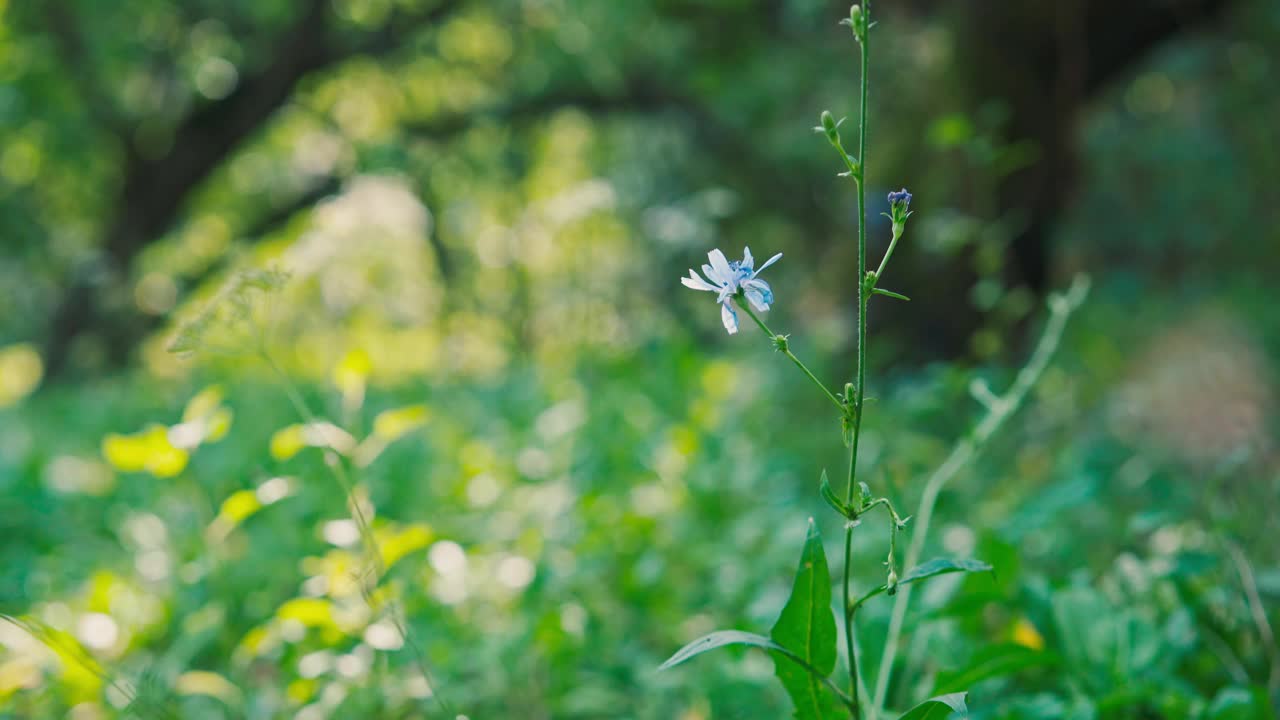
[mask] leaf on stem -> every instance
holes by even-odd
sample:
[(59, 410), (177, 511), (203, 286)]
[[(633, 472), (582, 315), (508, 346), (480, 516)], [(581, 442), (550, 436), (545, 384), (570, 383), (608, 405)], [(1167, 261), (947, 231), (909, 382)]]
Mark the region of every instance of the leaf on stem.
[(744, 645), (779, 651), (785, 649), (769, 638), (756, 634), (743, 631), (731, 630), (711, 632), (689, 643), (674, 654), (660, 666), (658, 670), (667, 670), (707, 651), (731, 645)]
[(935, 697), (925, 701), (901, 716), (899, 720), (943, 720), (950, 717), (955, 713), (962, 717), (968, 717), (968, 712), (965, 700), (967, 692), (958, 692)]
[[(807, 536), (791, 594), (771, 632), (774, 641), (797, 655), (825, 678), (834, 671), (837, 654), (837, 629), (831, 605), (831, 580), (822, 542), (814, 521), (810, 517)], [(784, 662), (775, 656), (775, 672), (795, 703), (797, 720), (820, 720), (832, 716), (835, 708), (834, 699), (824, 688), (820, 677), (790, 662)]]
[[(897, 585), (900, 586), (942, 575), (958, 572), (988, 572), (993, 571), (992, 566), (984, 562), (971, 559), (964, 559), (936, 558), (917, 566), (908, 571), (899, 578)], [(854, 604), (850, 611), (855, 609), (874, 597), (887, 591), (887, 585), (881, 585), (865, 594), (858, 600)]]
[(828, 504), (845, 518), (851, 518), (852, 514), (850, 509), (839, 498), (830, 484), (825, 468), (821, 475), (820, 492), (823, 498)]
[(872, 289), (873, 294), (881, 295), (904, 301), (910, 301), (910, 298), (904, 295), (877, 287)]
[(982, 561), (973, 559), (965, 559), (935, 558), (913, 568), (903, 575), (900, 582), (904, 583), (927, 579), (935, 576), (957, 572), (989, 572), (993, 570), (992, 566)]

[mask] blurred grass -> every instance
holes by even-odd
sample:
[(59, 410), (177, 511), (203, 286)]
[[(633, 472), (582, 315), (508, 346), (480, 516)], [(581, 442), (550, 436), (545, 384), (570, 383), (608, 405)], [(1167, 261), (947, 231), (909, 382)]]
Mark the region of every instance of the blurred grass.
[[(558, 369), (517, 365), (499, 377), (476, 382), (373, 384), (348, 424), (358, 436), (382, 410), (420, 403), (429, 410), (426, 425), (393, 444), (358, 477), (380, 529), (420, 527), (429, 541), (394, 564), (389, 576), (448, 700), (477, 717), (762, 717), (786, 713), (766, 658), (743, 653), (657, 675), (655, 668), (675, 647), (710, 628), (765, 628), (786, 597), (788, 573), (810, 514), (836, 533), (814, 490), (820, 469), (840, 463), (819, 424), (793, 422), (794, 417), (820, 418), (827, 408), (777, 357), (736, 337), (732, 345), (653, 344), (626, 358), (588, 358)], [(325, 597), (358, 563), (331, 542), (346, 516), (345, 499), (312, 449), (278, 462), (268, 448), (274, 432), (299, 421), (270, 377), (250, 369), (158, 384), (143, 374), (52, 390), (3, 415), (4, 535), (0, 609), (33, 617), (77, 635), (110, 672), (136, 683), (150, 672), (160, 687), (189, 689), (175, 701), (180, 715), (276, 717), (284, 708), (317, 701), (354, 716), (406, 715), (420, 684), (404, 653), (372, 651), (359, 623), (344, 630), (327, 624), (256, 651), (247, 648), (303, 597)], [(1151, 297), (1137, 310), (1108, 302), (1124, 289), (1112, 283), (1084, 312), (1027, 410), (942, 500), (933, 553), (983, 557), (997, 566), (996, 579), (977, 577), (928, 589), (913, 616), (905, 695), (985, 644), (1015, 641), (1090, 660), (1075, 667), (1087, 695), (1104, 701), (1139, 677), (1153, 685), (1141, 697), (1212, 695), (1227, 679), (1193, 620), (1204, 611), (1228, 633), (1250, 634), (1232, 572), (1219, 561), (1221, 537), (1238, 537), (1274, 594), (1277, 557), (1265, 539), (1265, 500), (1276, 487), (1271, 454), (1215, 453), (1210, 464), (1159, 437), (1115, 433), (1114, 402), (1143, 403), (1117, 391), (1152, 368), (1134, 369), (1128, 343), (1095, 328), (1123, 326), (1134, 315), (1167, 315), (1168, 300)], [(967, 372), (940, 364), (880, 386), (867, 431), (871, 476), (904, 507), (912, 507), (920, 478), (978, 410), (966, 396)], [(190, 395), (217, 380), (235, 417), (226, 437), (194, 450), (189, 467), (174, 478), (112, 471), (103, 462), (99, 443), (107, 434), (178, 421)], [(46, 717), (98, 696), (92, 677), (15, 640), (7, 630), (4, 692), (12, 717)], [(228, 497), (288, 477), (291, 494), (260, 509), (215, 543), (208, 531)], [(1073, 648), (1074, 623), (1122, 617), (1131, 666), (1115, 665), (1113, 629), (1101, 628), (1101, 649)], [(177, 681), (195, 670), (223, 677), (249, 705), (226, 706)], [(979, 698), (1005, 709), (1056, 684), (1034, 674)], [(313, 382), (303, 394), (327, 418), (343, 417), (341, 395), (329, 382)], [(873, 658), (887, 607), (865, 610), (863, 653)], [(1063, 587), (1071, 601), (1119, 608), (1064, 621)], [(866, 533), (855, 556), (882, 555), (877, 533)], [(1235, 648), (1249, 668), (1263, 649), (1250, 640)], [(109, 643), (94, 634), (94, 612), (110, 617)], [(994, 369), (987, 374), (998, 388), (1009, 374)], [(1270, 381), (1257, 377), (1259, 403)], [(861, 583), (877, 582), (872, 563)]]

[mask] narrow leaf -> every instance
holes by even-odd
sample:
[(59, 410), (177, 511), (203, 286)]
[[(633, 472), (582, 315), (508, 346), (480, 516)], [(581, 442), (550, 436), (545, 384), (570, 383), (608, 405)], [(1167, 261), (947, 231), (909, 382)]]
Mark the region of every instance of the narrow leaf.
[(957, 572), (988, 572), (993, 570), (992, 566), (982, 561), (971, 559), (964, 559), (958, 560), (946, 558), (935, 558), (907, 571), (900, 580), (901, 584), (930, 578), (935, 576)]
[(957, 692), (932, 698), (916, 706), (900, 717), (900, 720), (944, 720), (951, 717), (954, 712), (963, 718), (969, 716), (965, 700), (967, 692)]
[(901, 294), (880, 288), (873, 288), (872, 292), (875, 294), (883, 295), (891, 298), (906, 301), (910, 301), (910, 298)]
[(694, 640), (682, 648), (658, 668), (660, 671), (668, 669), (710, 650), (731, 645), (743, 645), (760, 648), (770, 652), (777, 662), (784, 659), (808, 673), (818, 682), (827, 686), (831, 693), (835, 695), (848, 710), (852, 711), (852, 700), (846, 695), (827, 677), (819, 673), (817, 669), (790, 650), (763, 636), (742, 631), (729, 630), (714, 632)]
[(734, 630), (712, 632), (689, 643), (674, 654), (660, 666), (659, 670), (669, 669), (707, 651), (731, 645), (745, 645), (757, 647), (769, 650), (782, 650), (783, 648), (769, 638), (757, 634)]
[(844, 517), (849, 518), (851, 513), (849, 509), (839, 498), (831, 486), (825, 468), (821, 475), (820, 492), (824, 500), (834, 509)]
[[(912, 568), (899, 578), (898, 586), (904, 585), (931, 578), (940, 575), (958, 572), (988, 572), (993, 570), (992, 566), (984, 562), (971, 559), (956, 560), (947, 558), (937, 558)], [(851, 611), (862, 605), (867, 601), (887, 590), (887, 585), (882, 585), (866, 593), (853, 604)]]
[[(837, 635), (835, 617), (831, 607), (831, 582), (823, 545), (816, 526), (811, 517), (805, 543), (791, 594), (771, 632), (774, 641), (797, 655), (825, 678), (834, 671), (837, 654)], [(822, 686), (821, 678), (793, 664), (775, 658), (775, 672), (795, 703), (797, 720), (821, 720), (831, 715), (834, 710), (833, 698)]]

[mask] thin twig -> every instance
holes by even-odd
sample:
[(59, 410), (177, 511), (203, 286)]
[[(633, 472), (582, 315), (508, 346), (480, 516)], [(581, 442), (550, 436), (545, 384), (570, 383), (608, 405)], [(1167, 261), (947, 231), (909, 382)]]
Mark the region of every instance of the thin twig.
[(777, 349), (785, 354), (836, 406), (842, 413), (845, 407), (826, 386), (785, 344), (779, 344), (778, 338), (785, 338), (785, 336), (776, 335), (750, 307), (748, 303), (740, 298), (735, 298), (737, 303), (755, 322), (769, 339), (774, 342)]
[(1235, 565), (1245, 592), (1252, 619), (1263, 645), (1266, 649), (1270, 667), (1268, 679), (1268, 690), (1274, 701), (1280, 689), (1280, 650), (1277, 646), (1276, 638), (1263, 605), (1251, 564), (1239, 546), (1230, 540), (1225, 540), (1225, 545)]

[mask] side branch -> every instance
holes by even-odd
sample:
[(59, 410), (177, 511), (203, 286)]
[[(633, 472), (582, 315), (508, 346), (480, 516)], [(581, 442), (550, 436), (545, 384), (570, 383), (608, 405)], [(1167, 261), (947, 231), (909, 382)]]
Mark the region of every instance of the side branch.
[[(1076, 276), (1068, 292), (1049, 298), (1050, 316), (1035, 349), (1027, 363), (1019, 372), (1013, 384), (1004, 395), (986, 400), (987, 414), (973, 429), (968, 436), (956, 445), (950, 454), (928, 479), (916, 515), (918, 521), (905, 557), (905, 568), (917, 564), (922, 553), (938, 496), (948, 483), (980, 452), (991, 437), (1021, 406), (1026, 396), (1039, 380), (1060, 343), (1068, 319), (1082, 304), (1088, 293), (1090, 282), (1085, 275)], [(910, 585), (903, 585), (896, 596), (877, 678), (873, 707), (877, 709), (883, 708), (912, 589)]]

